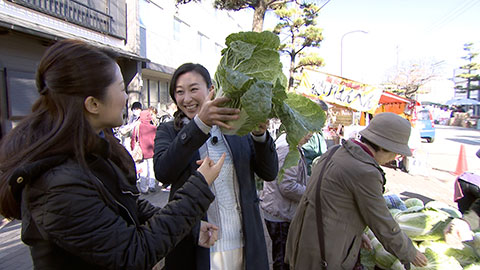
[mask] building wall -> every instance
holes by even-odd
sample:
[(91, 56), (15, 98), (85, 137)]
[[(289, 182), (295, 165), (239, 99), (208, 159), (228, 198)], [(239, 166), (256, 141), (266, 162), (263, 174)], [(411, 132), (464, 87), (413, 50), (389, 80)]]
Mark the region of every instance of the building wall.
[(147, 58), (152, 62), (142, 70), (143, 84), (140, 99), (145, 106), (153, 105), (163, 110), (171, 100), (168, 94), (168, 85), (172, 72), (180, 65), (187, 62), (199, 63), (205, 66), (213, 76), (221, 56), (221, 51), (225, 46), (225, 39), (230, 33), (250, 30), (251, 25), (239, 24), (238, 17), (243, 15), (234, 12), (230, 12), (213, 9), (213, 0), (205, 0), (200, 3), (191, 2), (187, 4), (175, 6), (175, 0), (139, 0), (139, 19), (140, 27), (141, 55)]
[[(52, 10), (43, 12), (43, 6), (28, 7), (29, 3), (39, 4), (51, 3), (47, 1), (24, 1), (23, 5), (4, 0), (0, 0), (0, 137), (13, 128), (21, 117), (29, 113), (31, 106), (38, 97), (37, 90), (35, 86), (35, 74), (38, 63), (47, 47), (58, 40), (69, 38), (81, 39), (95, 46), (116, 51), (120, 55), (119, 62), (128, 90), (133, 93), (140, 92), (142, 83), (141, 72), (141, 58), (138, 54), (140, 49), (139, 36), (138, 9), (138, 0), (102, 0), (98, 1), (84, 0), (82, 2), (94, 1), (96, 9), (101, 9), (114, 18), (117, 33), (124, 33), (122, 37), (90, 29), (47, 14)], [(58, 1), (66, 4), (69, 0)]]

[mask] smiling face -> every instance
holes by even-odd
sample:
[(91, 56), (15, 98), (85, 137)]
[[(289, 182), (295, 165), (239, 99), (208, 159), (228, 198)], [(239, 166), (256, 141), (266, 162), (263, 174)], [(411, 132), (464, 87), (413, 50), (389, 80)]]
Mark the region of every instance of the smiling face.
[(207, 84), (202, 76), (198, 73), (194, 71), (190, 71), (183, 74), (179, 76), (176, 82), (175, 94), (175, 98), (178, 107), (189, 119), (193, 119), (194, 116), (199, 112), (202, 105), (205, 101), (208, 94), (213, 88), (208, 89)]

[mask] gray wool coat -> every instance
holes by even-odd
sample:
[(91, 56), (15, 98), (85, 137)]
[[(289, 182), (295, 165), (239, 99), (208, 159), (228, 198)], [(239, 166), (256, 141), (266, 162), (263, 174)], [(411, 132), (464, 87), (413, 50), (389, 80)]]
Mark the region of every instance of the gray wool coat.
[[(362, 241), (362, 235), (367, 225), (372, 231), (388, 252), (392, 253), (403, 263), (411, 262), (415, 258), (416, 250), (411, 241), (400, 229), (388, 210), (386, 203), (383, 197), (384, 173), (372, 156), (351, 140), (345, 142), (326, 165), (321, 192), (321, 199), (324, 229), (325, 253), (328, 269), (336, 270), (341, 269), (352, 270), (357, 260)], [(294, 269), (306, 270), (311, 269), (319, 269), (321, 259), (318, 241), (315, 200), (316, 188), (321, 168), (327, 155), (323, 155), (314, 166), (306, 191), (299, 204), (295, 215), (290, 226), (286, 249), (286, 262)]]

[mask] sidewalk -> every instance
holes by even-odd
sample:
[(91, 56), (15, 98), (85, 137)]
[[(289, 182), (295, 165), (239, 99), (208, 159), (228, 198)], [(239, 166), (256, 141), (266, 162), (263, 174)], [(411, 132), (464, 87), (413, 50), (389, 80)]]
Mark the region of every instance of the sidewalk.
[(386, 180), (387, 178), (385, 194), (396, 194), (402, 199), (415, 197), (420, 199), (425, 203), (432, 200), (440, 201), (448, 204), (456, 208), (457, 207), (453, 200), (454, 182), (457, 177), (449, 172), (432, 169), (428, 177), (419, 175), (411, 175), (401, 171), (383, 167), (386, 174)]

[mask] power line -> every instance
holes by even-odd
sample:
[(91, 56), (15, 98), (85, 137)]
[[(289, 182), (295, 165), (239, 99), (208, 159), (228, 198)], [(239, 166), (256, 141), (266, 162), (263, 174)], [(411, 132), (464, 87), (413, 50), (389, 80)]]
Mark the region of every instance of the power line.
[(467, 11), (479, 2), (480, 2), (480, 0), (470, 0), (463, 2), (463, 3), (453, 10), (444, 15), (444, 16), (434, 23), (425, 31), (427, 34), (436, 30), (439, 29), (452, 21), (462, 14)]

